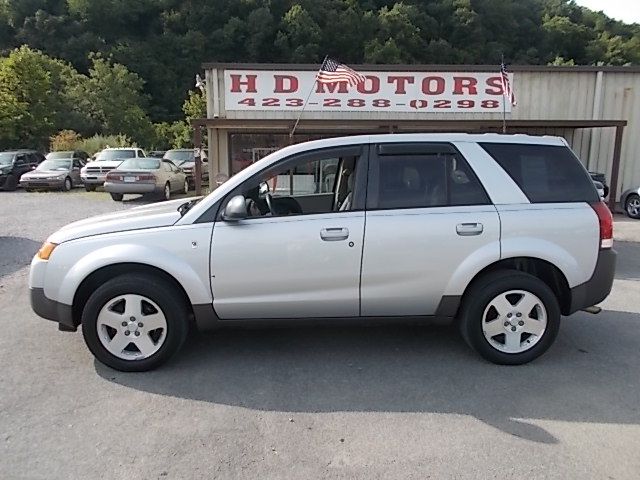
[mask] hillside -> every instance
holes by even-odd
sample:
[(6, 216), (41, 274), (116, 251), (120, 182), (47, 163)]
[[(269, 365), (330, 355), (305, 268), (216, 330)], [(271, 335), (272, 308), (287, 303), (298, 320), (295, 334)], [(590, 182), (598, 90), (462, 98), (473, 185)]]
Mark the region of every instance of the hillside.
[(510, 64), (538, 64), (559, 63), (623, 65), (640, 63), (640, 26), (624, 24), (565, 0), (407, 0), (400, 2), (375, 0), (151, 0), (0, 0), (0, 53), (5, 55), (12, 49), (24, 44), (71, 63), (80, 73), (87, 73), (91, 64), (90, 53), (97, 52), (137, 73), (144, 82), (144, 92), (150, 99), (148, 113), (153, 121), (173, 120), (182, 117), (181, 106), (203, 61), (246, 62), (319, 62), (326, 53), (349, 63), (411, 63), (498, 64), (502, 53)]

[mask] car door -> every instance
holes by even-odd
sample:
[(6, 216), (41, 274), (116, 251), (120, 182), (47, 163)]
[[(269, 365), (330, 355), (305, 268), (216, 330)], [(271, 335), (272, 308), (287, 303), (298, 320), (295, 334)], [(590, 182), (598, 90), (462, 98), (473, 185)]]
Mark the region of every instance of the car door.
[(168, 181), (173, 192), (174, 188), (171, 182), (171, 175), (172, 171), (169, 162), (166, 160), (161, 160), (161, 167), (159, 171), (160, 175), (160, 181), (158, 186), (164, 186)]
[(454, 305), (470, 278), (483, 266), (500, 258), (499, 238), (500, 232), (499, 217), (477, 177), (462, 155), (451, 144), (418, 143), (411, 144), (378, 144), (372, 151), (367, 195), (366, 238), (363, 254), (361, 296), (362, 314), (366, 316), (427, 315), (442, 314), (441, 301), (445, 307), (451, 299)]
[[(354, 317), (359, 315), (359, 289), (362, 246), (364, 231), (364, 201), (368, 148), (358, 145), (305, 153), (290, 157), (249, 179), (224, 199), (221, 209), (223, 213), (226, 203), (238, 193), (246, 198), (248, 217), (237, 221), (226, 221), (220, 213), (214, 227), (211, 251), (211, 283), (215, 310), (220, 319), (265, 319), (339, 317)], [(321, 175), (322, 167), (336, 162), (355, 177), (350, 183), (345, 173), (342, 184), (336, 180), (328, 191)], [(259, 192), (261, 182), (271, 186), (271, 200), (274, 213), (264, 212), (264, 200)], [(316, 197), (313, 207), (302, 207), (304, 196)], [(349, 208), (343, 207), (344, 200), (350, 193), (353, 199)], [(317, 197), (326, 197), (327, 201), (318, 203)]]
[(184, 184), (184, 178), (181, 173), (181, 170), (172, 162), (170, 162), (171, 169), (171, 173), (172, 185), (173, 189), (177, 191), (182, 191)]
[(80, 175), (81, 165), (81, 161), (77, 158), (73, 158), (72, 161), (72, 169), (70, 173), (72, 179), (73, 185), (77, 185), (82, 183)]

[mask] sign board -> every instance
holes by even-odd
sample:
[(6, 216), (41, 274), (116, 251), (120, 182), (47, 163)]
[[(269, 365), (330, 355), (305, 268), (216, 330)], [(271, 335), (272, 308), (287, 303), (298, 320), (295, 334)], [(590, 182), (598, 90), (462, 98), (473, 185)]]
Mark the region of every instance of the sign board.
[[(231, 111), (300, 111), (308, 98), (305, 111), (374, 112), (494, 112), (501, 113), (504, 107), (507, 112), (511, 112), (511, 103), (503, 96), (500, 73), (482, 72), (360, 72), (366, 77), (366, 81), (357, 86), (350, 87), (345, 81), (326, 84), (316, 83), (316, 71), (224, 70), (225, 109)], [(509, 73), (512, 87), (514, 78)]]

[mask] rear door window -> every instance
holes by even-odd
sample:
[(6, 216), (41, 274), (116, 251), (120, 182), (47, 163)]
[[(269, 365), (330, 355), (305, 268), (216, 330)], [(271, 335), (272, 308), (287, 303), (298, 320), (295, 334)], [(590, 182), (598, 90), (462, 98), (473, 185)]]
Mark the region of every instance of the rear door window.
[(370, 183), (372, 191), (367, 207), (371, 209), (391, 209), (437, 207), (472, 205), (485, 205), (490, 203), (488, 196), (472, 170), (462, 156), (451, 147), (445, 148), (439, 146), (432, 149), (427, 144), (407, 146), (400, 145), (394, 150), (391, 145), (381, 145)]
[(497, 143), (481, 143), (482, 148), (489, 153), (514, 181), (532, 203), (592, 202), (597, 202), (599, 198), (596, 190), (587, 172), (578, 159), (569, 148), (564, 146)]

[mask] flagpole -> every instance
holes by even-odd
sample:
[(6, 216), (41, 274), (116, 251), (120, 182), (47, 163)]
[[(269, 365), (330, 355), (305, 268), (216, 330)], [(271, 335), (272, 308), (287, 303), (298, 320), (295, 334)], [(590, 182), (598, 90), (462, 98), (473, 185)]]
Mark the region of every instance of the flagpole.
[(325, 56), (320, 68), (316, 74), (312, 83), (311, 89), (310, 89), (308, 94), (303, 105), (303, 107), (298, 116), (289, 134), (289, 138), (292, 139), (296, 129), (298, 125), (302, 115), (304, 112), (309, 99), (314, 90), (316, 85), (316, 81), (318, 77), (318, 73), (322, 70), (328, 57), (329, 56)]
[(502, 133), (506, 135), (506, 84), (504, 80), (502, 70), (504, 66), (504, 56), (502, 53), (501, 62), (501, 76), (503, 91), (502, 97), (503, 97), (502, 102), (503, 112)]

